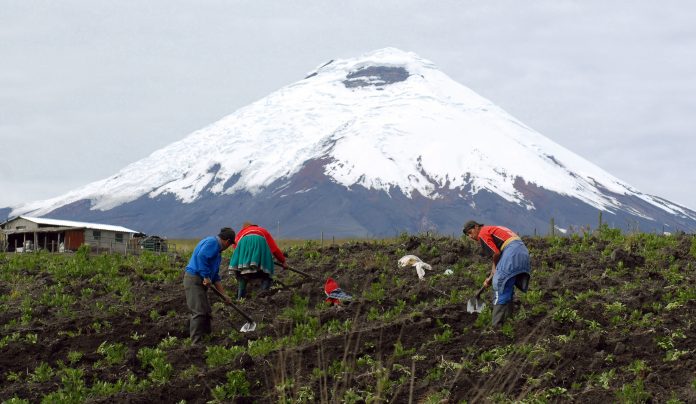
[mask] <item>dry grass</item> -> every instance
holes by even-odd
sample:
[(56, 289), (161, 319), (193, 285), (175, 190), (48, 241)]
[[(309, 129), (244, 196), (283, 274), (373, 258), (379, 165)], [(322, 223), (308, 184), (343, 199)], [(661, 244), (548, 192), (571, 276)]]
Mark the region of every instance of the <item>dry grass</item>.
[[(304, 246), (308, 243), (317, 243), (318, 246), (323, 247), (334, 245), (341, 245), (353, 242), (376, 242), (374, 241), (390, 242), (396, 239), (394, 238), (376, 239), (372, 238), (343, 238), (339, 239), (310, 240), (306, 239), (277, 239), (276, 242), (281, 250), (285, 250), (291, 247), (295, 247)], [(172, 249), (182, 254), (190, 254), (195, 248), (200, 239), (170, 239), (168, 242)]]

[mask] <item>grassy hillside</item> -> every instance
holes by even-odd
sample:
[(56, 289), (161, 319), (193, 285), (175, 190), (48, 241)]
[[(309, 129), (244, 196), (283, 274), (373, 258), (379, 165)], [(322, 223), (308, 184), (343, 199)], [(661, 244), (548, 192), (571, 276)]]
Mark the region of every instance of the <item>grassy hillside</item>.
[[(239, 333), (244, 320), (215, 299), (212, 337), (203, 347), (191, 346), (186, 328), (188, 316), (181, 279), (187, 256), (144, 254), (140, 256), (90, 255), (86, 249), (71, 255), (27, 254), (0, 254), (0, 398), (5, 402), (294, 402), (592, 402), (696, 402), (696, 237), (689, 235), (661, 236), (649, 234), (626, 235), (605, 227), (593, 234), (525, 239), (532, 255), (533, 273), (529, 293), (517, 293), (514, 319), (499, 330), (490, 329), (490, 307), (479, 315), (466, 313), (466, 302), (480, 286), (490, 265), (473, 242), (445, 237), (408, 236), (382, 241), (353, 241), (322, 247), (310, 240), (287, 247), (290, 265), (315, 275), (322, 281), (308, 281), (294, 273), (280, 270), (277, 277), (285, 286), (261, 293), (251, 284), (251, 297), (237, 304), (259, 323), (255, 333)], [(357, 301), (341, 308), (323, 303), (323, 281), (332, 275)], [(419, 282), (414, 268), (398, 269), (397, 260), (405, 254), (415, 254), (435, 268)], [(234, 279), (224, 278), (225, 286), (234, 291)]]

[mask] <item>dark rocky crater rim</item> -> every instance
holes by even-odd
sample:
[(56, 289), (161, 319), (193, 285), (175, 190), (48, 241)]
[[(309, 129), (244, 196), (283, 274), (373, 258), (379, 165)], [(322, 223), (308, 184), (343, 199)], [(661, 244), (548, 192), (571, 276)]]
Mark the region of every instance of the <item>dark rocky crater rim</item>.
[(372, 86), (379, 87), (407, 80), (410, 74), (404, 67), (392, 66), (368, 66), (349, 73), (343, 83), (347, 88), (364, 87)]

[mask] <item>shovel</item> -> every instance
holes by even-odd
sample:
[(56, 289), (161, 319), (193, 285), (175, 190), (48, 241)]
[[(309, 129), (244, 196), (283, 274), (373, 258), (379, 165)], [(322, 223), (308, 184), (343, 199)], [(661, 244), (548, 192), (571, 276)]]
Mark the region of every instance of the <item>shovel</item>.
[(477, 293), (474, 297), (469, 299), (467, 303), (467, 313), (480, 313), (485, 308), (485, 304), (480, 298), (481, 294), (486, 289), (484, 285)]
[(227, 305), (232, 307), (235, 311), (248, 321), (240, 328), (240, 332), (245, 332), (243, 333), (254, 331), (256, 328), (256, 324), (252, 318), (232, 303), (227, 303), (224, 295), (213, 286), (211, 288)]

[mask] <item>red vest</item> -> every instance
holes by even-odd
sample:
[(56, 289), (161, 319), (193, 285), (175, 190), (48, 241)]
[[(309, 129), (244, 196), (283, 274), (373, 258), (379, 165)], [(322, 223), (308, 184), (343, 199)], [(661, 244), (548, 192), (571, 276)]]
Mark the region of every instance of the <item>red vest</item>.
[(500, 254), (509, 241), (516, 239), (519, 239), (519, 236), (508, 228), (501, 226), (482, 226), (479, 232), (478, 237), (485, 254), (490, 255), (496, 253)]

